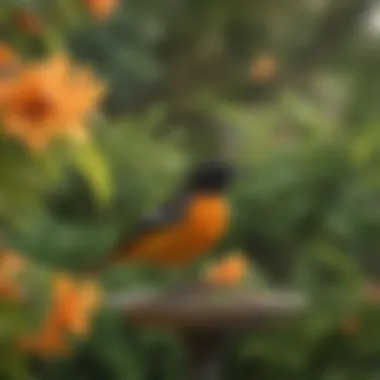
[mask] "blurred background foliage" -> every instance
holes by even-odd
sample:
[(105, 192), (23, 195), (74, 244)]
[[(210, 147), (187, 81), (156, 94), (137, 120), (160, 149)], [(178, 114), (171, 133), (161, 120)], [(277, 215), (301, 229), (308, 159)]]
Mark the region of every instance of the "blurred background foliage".
[[(113, 181), (114, 198), (107, 205), (99, 206), (88, 183), (75, 172), (67, 170), (54, 191), (46, 198), (44, 211), (34, 215), (32, 222), (20, 229), (5, 223), (4, 235), (10, 245), (49, 265), (79, 271), (108, 252), (115, 240), (132, 229), (141, 213), (152, 208), (169, 194), (194, 160), (209, 156), (225, 156), (239, 163), (242, 172), (229, 195), (234, 208), (232, 229), (215, 254), (238, 248), (249, 253), (255, 266), (265, 271), (275, 286), (294, 286), (313, 296), (314, 304), (308, 316), (286, 329), (236, 338), (228, 349), (224, 374), (226, 379), (282, 379), (364, 380), (377, 378), (380, 372), (379, 311), (361, 307), (358, 289), (364, 281), (376, 281), (380, 275), (380, 191), (380, 120), (378, 100), (380, 86), (379, 7), (376, 1), (350, 0), (258, 0), (254, 1), (202, 0), (122, 0), (111, 17), (101, 22), (90, 17), (76, 1), (6, 1), (2, 6), (1, 21), (2, 35), (29, 58), (45, 53), (49, 31), (43, 29), (51, 20), (52, 8), (66, 21), (58, 31), (78, 60), (90, 64), (109, 85), (109, 95), (103, 109), (104, 116), (95, 132), (95, 144), (107, 162)], [(33, 376), (35, 380), (178, 379), (183, 371), (183, 355), (176, 339), (165, 334), (138, 330), (127, 322), (127, 317), (106, 311), (100, 317), (92, 337), (69, 358), (42, 366)], [(105, 274), (105, 281), (110, 287), (147, 282), (149, 278), (143, 269), (124, 267)], [(10, 15), (17, 9), (26, 10), (41, 22), (42, 33), (31, 33), (17, 26)], [(351, 314), (357, 317), (348, 330), (342, 329), (342, 321)], [(11, 200), (5, 206), (13, 210)]]

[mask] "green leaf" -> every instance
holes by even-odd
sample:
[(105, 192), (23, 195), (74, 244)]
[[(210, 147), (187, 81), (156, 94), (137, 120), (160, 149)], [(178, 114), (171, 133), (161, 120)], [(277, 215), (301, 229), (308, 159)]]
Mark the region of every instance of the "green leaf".
[(86, 179), (92, 187), (94, 195), (100, 206), (103, 206), (111, 200), (112, 194), (112, 182), (108, 166), (103, 156), (97, 148), (93, 144), (91, 140), (81, 141), (76, 141), (72, 142), (71, 158), (73, 163), (77, 169)]

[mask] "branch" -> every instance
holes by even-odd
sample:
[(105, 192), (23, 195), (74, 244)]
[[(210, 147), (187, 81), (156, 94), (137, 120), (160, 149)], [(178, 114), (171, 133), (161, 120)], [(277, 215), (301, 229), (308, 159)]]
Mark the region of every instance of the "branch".
[(259, 290), (243, 291), (209, 289), (207, 290), (190, 292), (185, 294), (173, 293), (164, 294), (157, 292), (137, 292), (125, 293), (110, 300), (109, 307), (119, 310), (138, 324), (183, 328), (204, 328), (211, 329), (227, 327), (237, 328), (264, 327), (278, 322), (282, 322), (297, 315), (305, 310), (307, 303), (304, 296), (297, 293), (284, 291), (280, 292), (271, 292)]

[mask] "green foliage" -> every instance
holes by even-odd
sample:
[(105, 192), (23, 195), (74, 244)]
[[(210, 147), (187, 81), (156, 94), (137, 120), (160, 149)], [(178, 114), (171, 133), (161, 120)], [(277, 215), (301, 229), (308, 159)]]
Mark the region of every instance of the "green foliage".
[[(131, 232), (141, 214), (155, 207), (169, 193), (180, 178), (187, 164), (185, 153), (179, 149), (178, 143), (169, 137), (159, 139), (154, 137), (153, 133), (155, 126), (149, 121), (150, 115), (146, 117), (119, 121), (109, 129), (99, 131), (96, 137), (98, 148), (107, 159), (114, 191), (111, 202), (101, 206), (92, 195), (91, 186), (75, 173), (67, 173), (67, 178), (63, 180), (49, 199), (48, 207), (39, 219), (37, 224), (30, 225), (21, 235), (15, 232), (12, 245), (23, 251), (27, 252), (37, 259), (51, 264), (68, 265), (73, 269), (89, 265), (99, 258), (107, 254), (109, 249), (120, 236)], [(99, 165), (94, 170), (99, 175)]]
[[(312, 302), (309, 311), (291, 324), (272, 331), (262, 331), (236, 336), (236, 344), (230, 346), (224, 370), (225, 378), (241, 380), (256, 378), (314, 380), (373, 379), (379, 376), (379, 309), (362, 305), (362, 283), (380, 276), (379, 246), (379, 116), (377, 104), (380, 77), (378, 67), (379, 53), (375, 42), (361, 33), (352, 38), (358, 17), (367, 5), (362, 1), (336, 2), (262, 1), (123, 1), (118, 11), (101, 25), (92, 19), (79, 0), (26, 2), (47, 23), (49, 32), (39, 38), (15, 30), (9, 12), (13, 2), (8, 1), (0, 15), (6, 34), (26, 56), (40, 55), (56, 44), (56, 36), (62, 34), (76, 57), (92, 65), (109, 84), (110, 94), (105, 106), (106, 118), (100, 121), (90, 144), (65, 149), (55, 148), (41, 156), (30, 156), (20, 148), (0, 139), (0, 215), (7, 223), (20, 215), (31, 215), (31, 223), (22, 229), (13, 227), (5, 236), (11, 245), (42, 263), (78, 272), (107, 254), (116, 240), (132, 231), (139, 217), (169, 195), (193, 160), (216, 153), (236, 160), (241, 168), (241, 176), (234, 185), (229, 196), (234, 212), (231, 231), (215, 254), (232, 249), (243, 249), (252, 257), (253, 267), (262, 269), (271, 286), (292, 286), (306, 293)], [(92, 336), (69, 357), (58, 362), (46, 363), (33, 375), (35, 380), (86, 379), (177, 379), (184, 375), (183, 356), (177, 340), (165, 334), (138, 329), (117, 313), (105, 310), (95, 325)], [(143, 285), (152, 280), (152, 274), (137, 267), (128, 266), (107, 272), (102, 279), (108, 290)], [(280, 67), (280, 76), (270, 84), (250, 83), (249, 73), (252, 57), (264, 51), (274, 54)], [(343, 318), (356, 315), (359, 327), (358, 333), (343, 332)], [(49, 12), (61, 5), (59, 23)], [(3, 352), (0, 363), (13, 363), (8, 352)]]
[(90, 141), (72, 146), (56, 146), (50, 150), (40, 153), (29, 152), (28, 149), (3, 135), (0, 142), (1, 146), (1, 160), (3, 164), (0, 169), (0, 179), (2, 191), (2, 199), (0, 209), (0, 217), (5, 229), (9, 223), (18, 224), (21, 228), (27, 220), (41, 212), (41, 202), (45, 196), (60, 179), (68, 166), (79, 173), (89, 182), (91, 191), (95, 196), (98, 203), (109, 202), (112, 195), (112, 186), (110, 182), (107, 165), (94, 147), (91, 147)]
[[(307, 314), (290, 325), (271, 332), (257, 332), (241, 340), (230, 357), (226, 375), (231, 371), (231, 378), (247, 379), (254, 373), (269, 379), (287, 378), (312, 379), (362, 376), (366, 378), (379, 370), (371, 358), (377, 355), (377, 310), (362, 308), (360, 291), (364, 278), (363, 265), (373, 253), (376, 238), (368, 226), (378, 226), (372, 207), (377, 188), (370, 168), (375, 167), (375, 153), (360, 161), (355, 158), (362, 140), (340, 130), (332, 124), (328, 127), (316, 129), (315, 117), (296, 119), (301, 113), (297, 110), (286, 113), (292, 121), (294, 139), (280, 141), (273, 147), (273, 138), (278, 130), (278, 122), (286, 120), (280, 106), (259, 117), (258, 113), (244, 115), (244, 109), (233, 110), (223, 104), (219, 114), (234, 120), (237, 130), (248, 133), (241, 154), (244, 171), (230, 193), (235, 216), (230, 236), (225, 243), (225, 248), (245, 248), (252, 256), (253, 262), (264, 267), (275, 281), (284, 281), (304, 291), (311, 297), (312, 307)], [(185, 163), (173, 167), (173, 153), (178, 159), (182, 157), (178, 146), (165, 137), (161, 142), (152, 136), (152, 130), (143, 126), (136, 128), (137, 122), (132, 119), (129, 125), (122, 122), (99, 138), (113, 169), (125, 206), (114, 205), (113, 209), (120, 213), (118, 217), (111, 212), (109, 218), (120, 221), (112, 225), (104, 212), (58, 224), (47, 234), (46, 228), (53, 225), (53, 215), (39, 232), (40, 245), (26, 250), (41, 258), (61, 265), (67, 262), (75, 268), (85, 256), (85, 249), (79, 249), (92, 240), (93, 248), (87, 248), (88, 259), (105, 253), (114, 240), (99, 233), (107, 228), (110, 236), (118, 228), (130, 229), (143, 209), (152, 207), (170, 191)], [(101, 319), (94, 332), (94, 336), (72, 359), (53, 365), (42, 379), (59, 379), (65, 376), (81, 376), (93, 379), (104, 376), (124, 376), (128, 374), (141, 378), (155, 378), (156, 359), (150, 355), (152, 332), (138, 331), (112, 314), (111, 320)], [(167, 379), (176, 378), (182, 369), (174, 359), (178, 348), (165, 339), (159, 343), (166, 351), (161, 358), (160, 374), (167, 373)], [(109, 286), (143, 283), (148, 279), (132, 267), (109, 273)], [(346, 335), (340, 328), (345, 315), (357, 315), (361, 335)], [(360, 135), (364, 137), (377, 129), (362, 126)], [(90, 367), (86, 364), (91, 358), (99, 358)], [(30, 234), (24, 241), (29, 244), (34, 240)], [(159, 180), (165, 171), (169, 177), (163, 181)], [(138, 201), (139, 210), (131, 214)], [(129, 196), (122, 189), (129, 188), (131, 192)], [(53, 236), (50, 244), (46, 239), (47, 235)], [(162, 170), (160, 175), (155, 176), (156, 170)], [(249, 146), (255, 146), (258, 150), (250, 150)], [(290, 268), (283, 265), (290, 260)], [(321, 120), (320, 126), (329, 124)], [(130, 187), (137, 186), (134, 193)]]

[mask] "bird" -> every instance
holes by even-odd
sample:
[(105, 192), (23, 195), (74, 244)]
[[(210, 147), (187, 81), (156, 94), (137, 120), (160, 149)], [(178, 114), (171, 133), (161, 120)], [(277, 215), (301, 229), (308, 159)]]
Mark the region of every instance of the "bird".
[[(190, 264), (203, 254), (213, 249), (221, 240), (228, 231), (231, 218), (231, 210), (226, 193), (235, 175), (235, 167), (231, 162), (218, 159), (208, 159), (200, 162), (195, 165), (174, 195), (156, 209), (141, 218), (132, 234), (122, 237), (113, 247), (111, 255), (106, 259), (109, 265), (127, 261), (152, 265), (169, 269), (183, 268)], [(106, 263), (101, 266), (106, 268)]]

